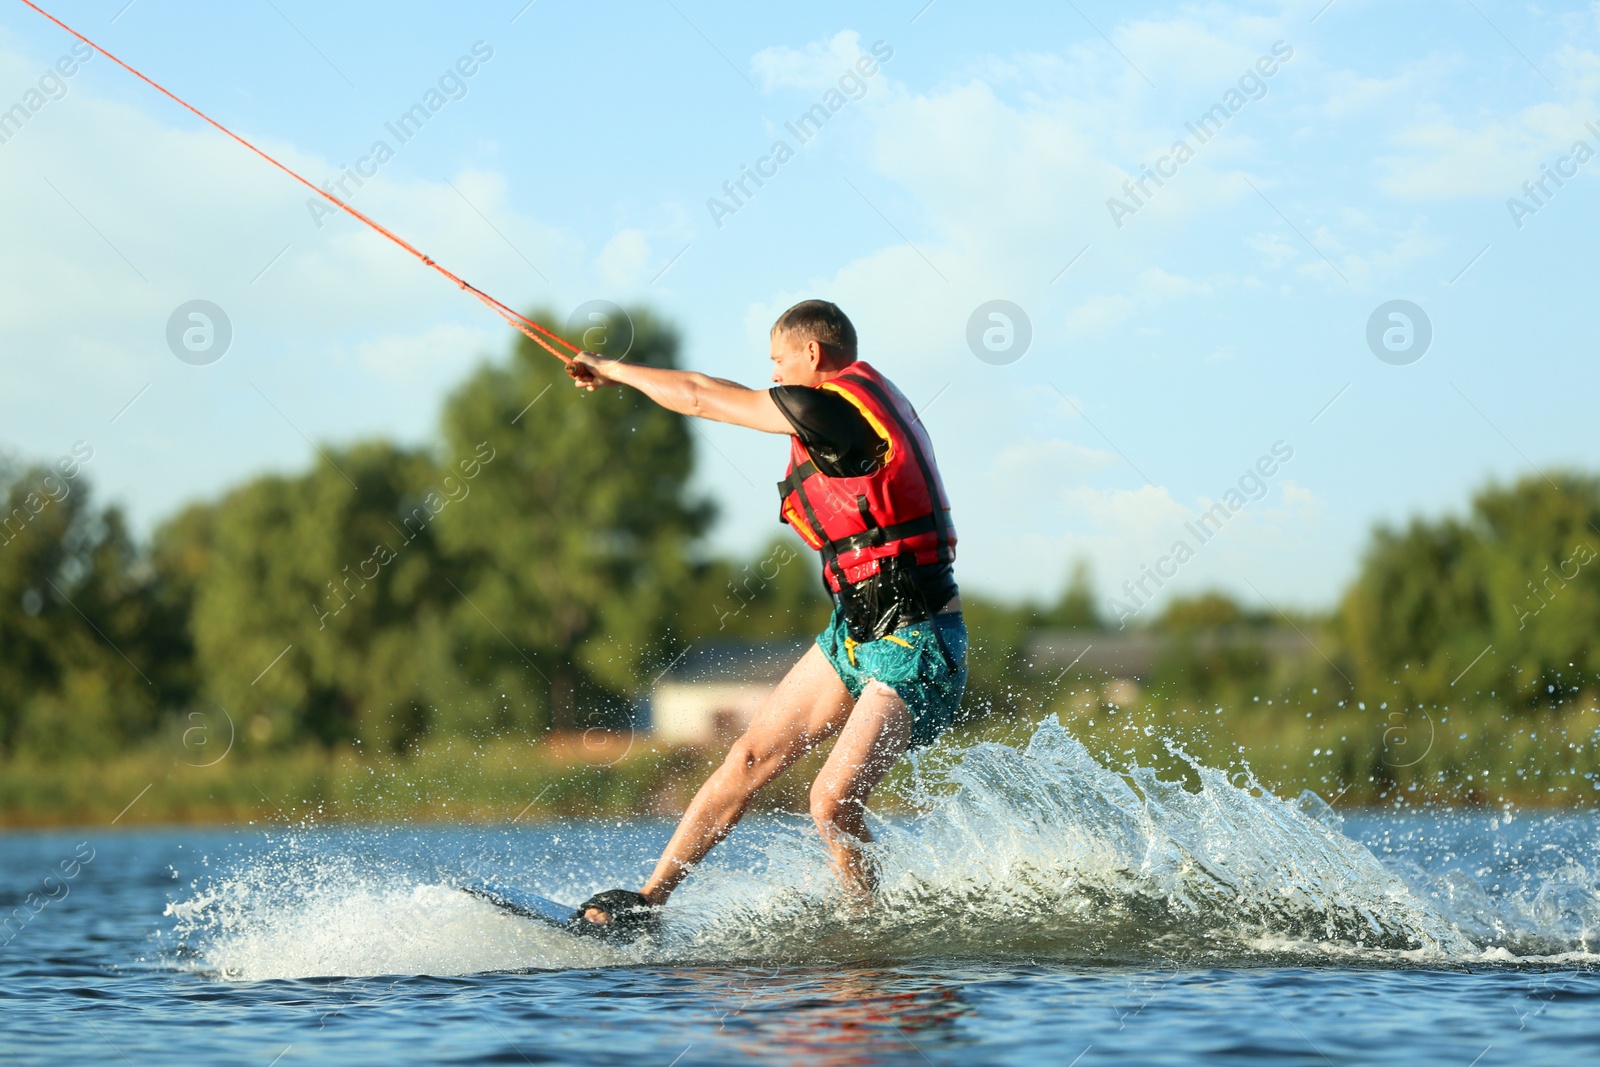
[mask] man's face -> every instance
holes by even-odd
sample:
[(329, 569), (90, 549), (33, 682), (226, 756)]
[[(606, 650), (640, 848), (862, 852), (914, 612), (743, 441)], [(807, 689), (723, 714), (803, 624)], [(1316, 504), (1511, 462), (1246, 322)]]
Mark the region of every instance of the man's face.
[(770, 336), (770, 357), (773, 363), (772, 381), (776, 384), (798, 386), (817, 386), (824, 380), (819, 371), (821, 360), (821, 350), (818, 342), (805, 340), (790, 332), (775, 329)]

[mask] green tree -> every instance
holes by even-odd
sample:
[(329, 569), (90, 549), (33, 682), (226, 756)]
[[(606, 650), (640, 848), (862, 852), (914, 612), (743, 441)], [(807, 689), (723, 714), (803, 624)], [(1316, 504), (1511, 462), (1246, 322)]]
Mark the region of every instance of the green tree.
[(1273, 664), (1259, 640), (1273, 620), (1264, 612), (1248, 610), (1227, 594), (1216, 590), (1172, 598), (1151, 628), (1166, 636), (1150, 676), (1150, 690), (1178, 700), (1193, 700), (1206, 704), (1238, 707), (1250, 703), (1252, 698), (1278, 691), (1271, 684), (1274, 675)]
[(969, 631), (968, 686), (963, 702), (963, 713), (968, 721), (992, 714), (1007, 716), (1035, 716), (1043, 711), (1037, 687), (1032, 684), (1028, 650), (1030, 639), (1037, 627), (1038, 615), (1035, 606), (994, 600), (965, 590), (962, 594), (963, 615)]
[(1179, 633), (1235, 627), (1259, 627), (1270, 623), (1270, 617), (1265, 613), (1248, 611), (1233, 598), (1219, 591), (1209, 591), (1193, 596), (1179, 596), (1171, 599), (1155, 624), (1156, 629)]
[(191, 627), (207, 694), (251, 737), (261, 741), (309, 736), (325, 742), (347, 739), (402, 750), (436, 722), (457, 681), (447, 623), (456, 598), (435, 531), (439, 515), (464, 504), (470, 482), (442, 469), (428, 454), (373, 442), (344, 449), (324, 448), (324, 458), (306, 475), (259, 477), (212, 504), (189, 509), (157, 532), (154, 558), (174, 589), (192, 589)]
[(187, 699), (190, 676), (181, 615), (161, 592), (160, 582), (138, 558), (118, 508), (96, 508), (81, 470), (68, 477), (56, 468), (0, 468), (0, 495), (5, 511), (0, 520), (0, 746), (48, 758), (94, 756), (114, 751), (153, 730), (162, 707)]
[(1104, 628), (1104, 620), (1096, 605), (1091, 572), (1088, 562), (1080, 559), (1074, 563), (1067, 586), (1056, 603), (1042, 612), (1039, 621), (1045, 627), (1060, 629), (1081, 629), (1096, 630)]
[(1363, 559), (1358, 577), (1341, 601), (1338, 621), (1344, 647), (1361, 692), (1432, 704), (1475, 693), (1505, 704), (1529, 707), (1562, 703), (1600, 674), (1595, 645), (1600, 621), (1600, 479), (1568, 473), (1527, 477), (1509, 486), (1492, 485), (1475, 496), (1468, 516), (1414, 521), (1403, 531), (1380, 527)]
[(794, 535), (785, 531), (772, 538), (754, 558), (744, 562), (713, 558), (695, 568), (692, 580), (670, 621), (673, 638), (685, 642), (729, 640), (755, 641), (786, 640), (815, 636), (826, 624), (832, 605), (824, 591), (817, 555)]
[[(462, 572), (453, 625), (465, 643), (463, 666), (469, 677), (497, 677), (537, 701), (540, 722), (557, 727), (609, 724), (626, 717), (635, 689), (671, 650), (668, 634), (691, 582), (690, 549), (710, 523), (712, 508), (687, 494), (694, 450), (686, 418), (666, 411), (632, 389), (604, 389), (591, 394), (574, 388), (559, 362), (525, 339), (505, 365), (483, 367), (448, 399), (443, 418), (446, 455), (490, 454), (467, 502), (440, 518), (440, 541)], [(664, 367), (677, 366), (678, 337), (644, 309), (633, 309), (634, 341), (626, 359)], [(535, 321), (557, 321), (553, 315), (536, 311)]]

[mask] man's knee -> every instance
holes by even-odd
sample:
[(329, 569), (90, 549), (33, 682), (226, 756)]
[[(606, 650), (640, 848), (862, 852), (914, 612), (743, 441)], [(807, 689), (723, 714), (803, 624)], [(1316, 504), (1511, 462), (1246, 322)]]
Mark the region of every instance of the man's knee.
[(864, 684), (861, 696), (862, 699), (870, 698), (882, 700), (889, 699), (901, 701), (898, 690), (873, 677)]
[(724, 772), (738, 779), (763, 783), (781, 768), (783, 753), (747, 732), (736, 740), (730, 748), (723, 765)]
[(844, 828), (848, 833), (853, 807), (832, 787), (819, 780), (811, 786), (809, 799), (810, 813), (817, 828), (825, 835)]

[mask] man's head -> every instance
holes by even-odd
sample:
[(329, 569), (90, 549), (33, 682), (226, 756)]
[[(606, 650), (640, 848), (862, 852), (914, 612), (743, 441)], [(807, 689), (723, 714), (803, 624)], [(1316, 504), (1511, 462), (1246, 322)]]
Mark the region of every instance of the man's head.
[(856, 359), (857, 341), (855, 328), (836, 304), (820, 300), (806, 300), (790, 308), (779, 317), (771, 330), (770, 351), (774, 367), (772, 381), (784, 385), (816, 386), (833, 377)]

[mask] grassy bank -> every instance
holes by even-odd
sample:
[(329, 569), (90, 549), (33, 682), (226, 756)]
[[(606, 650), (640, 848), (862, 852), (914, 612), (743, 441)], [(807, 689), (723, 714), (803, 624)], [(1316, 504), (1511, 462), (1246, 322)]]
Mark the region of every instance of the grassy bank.
[(210, 766), (196, 766), (163, 747), (140, 750), (90, 762), (28, 763), (14, 760), (0, 765), (0, 825), (188, 823), (419, 820), (453, 819), (499, 821), (561, 817), (596, 817), (666, 809), (677, 799), (675, 783), (704, 774), (705, 757), (691, 751), (653, 752), (640, 745), (614, 761), (587, 762), (523, 740), (504, 739), (480, 744), (457, 740), (419, 747), (404, 758), (364, 755), (351, 748), (328, 750), (313, 746), (262, 754), (234, 753)]
[[(1050, 707), (1099, 760), (1119, 767), (1133, 761), (1196, 784), (1198, 778), (1184, 758), (1236, 774), (1246, 770), (1271, 792), (1290, 797), (1307, 788), (1344, 806), (1371, 806), (1395, 801), (1457, 805), (1569, 808), (1595, 806), (1600, 770), (1600, 710), (1591, 705), (1512, 713), (1495, 706), (1428, 707), (1399, 710), (1319, 696), (1314, 690), (1284, 698), (1211, 704), (1169, 700), (1156, 693), (1124, 708), (1106, 702), (1104, 691), (1080, 690), (1059, 695)], [(1015, 739), (1027, 732), (995, 723), (985, 729), (999, 739)]]
[[(643, 737), (594, 743), (448, 740), (419, 746), (404, 758), (311, 747), (268, 753), (233, 752), (209, 766), (196, 766), (182, 747), (153, 747), (101, 759), (43, 764), (16, 760), (0, 762), (0, 826), (254, 822), (275, 823), (417, 820), (503, 821), (677, 814), (720, 757), (720, 751), (654, 748)], [(1183, 756), (1238, 777), (1247, 768), (1267, 789), (1286, 797), (1308, 788), (1346, 808), (1394, 802), (1561, 808), (1593, 807), (1600, 774), (1600, 709), (1576, 708), (1513, 716), (1494, 709), (1391, 711), (1315, 703), (1254, 702), (1224, 711), (1144, 697), (1124, 708), (1107, 702), (1103, 690), (1062, 691), (1035, 712), (1056, 714), (1102, 763), (1122, 769), (1133, 762), (1195, 785), (1199, 779)], [(1034, 730), (1035, 717), (993, 718), (954, 731), (942, 753), (984, 740), (1024, 746)], [(767, 810), (804, 811), (807, 786), (825, 752), (807, 758), (762, 798)], [(879, 795), (885, 805), (902, 804), (909, 776), (903, 764)]]

